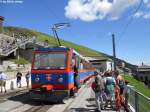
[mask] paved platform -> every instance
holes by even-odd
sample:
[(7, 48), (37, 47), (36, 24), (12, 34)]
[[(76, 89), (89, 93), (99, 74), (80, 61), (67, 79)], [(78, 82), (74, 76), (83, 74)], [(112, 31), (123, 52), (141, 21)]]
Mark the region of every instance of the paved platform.
[[(56, 104), (50, 104), (52, 103), (45, 104), (38, 101), (35, 101), (31, 100), (28, 92), (16, 95), (15, 96), (13, 95), (7, 99), (2, 99), (5, 101), (0, 102), (0, 112), (35, 112), (97, 112), (95, 111), (97, 107), (96, 108), (95, 100), (94, 96), (95, 96), (93, 91), (91, 88), (92, 79), (91, 79), (84, 85), (79, 89), (78, 93), (76, 93), (75, 97), (69, 98), (70, 99), (65, 99), (64, 102)], [(108, 110), (103, 110), (100, 112), (117, 112), (110, 109), (106, 109)], [(25, 85), (25, 78), (23, 78), (22, 81), (23, 85)], [(7, 84), (11, 82), (9, 81), (13, 81), (12, 80), (9, 80), (7, 83)], [(122, 110), (119, 112), (124, 112), (124, 110)], [(13, 79), (14, 83), (15, 81), (15, 79)], [(16, 90), (18, 89), (17, 87)], [(8, 87), (9, 89), (9, 86)]]
[[(70, 99), (65, 99), (63, 103), (52, 105), (46, 105), (40, 104), (42, 105), (33, 104), (38, 102), (33, 102), (28, 95), (25, 95), (29, 93), (25, 93), (24, 95), (18, 95), (15, 97), (10, 98), (5, 101), (0, 102), (0, 112), (4, 112), (8, 111), (13, 112), (29, 112), (33, 109), (38, 110), (38, 108), (43, 110), (41, 111), (44, 112), (96, 112), (96, 107), (97, 109), (95, 102), (95, 95), (92, 89), (91, 88), (92, 79), (91, 78), (88, 82), (79, 89), (78, 93), (76, 93), (75, 97), (69, 98)], [(8, 93), (10, 92), (21, 90), (26, 88), (26, 81), (24, 75), (22, 78), (22, 88), (17, 88), (16, 85), (16, 79), (13, 79), (7, 80), (6, 85)], [(106, 109), (108, 110), (103, 110), (100, 112), (117, 112), (110, 109)], [(13, 81), (14, 85), (14, 90), (10, 90), (11, 81)], [(4, 94), (6, 93), (0, 93), (0, 96)], [(119, 112), (124, 112), (124, 110), (122, 110)], [(38, 111), (37, 112), (41, 112), (39, 111)], [(9, 104), (9, 108), (8, 106)], [(35, 112), (37, 111), (33, 111)], [(34, 103), (31, 103), (32, 102)]]
[[(68, 100), (63, 102), (65, 103), (63, 104), (56, 105), (49, 109), (47, 112), (97, 112), (95, 111), (97, 107), (96, 108), (95, 99), (95, 95), (92, 89), (91, 88), (91, 82), (93, 81), (89, 81), (87, 84), (82, 86), (82, 87), (76, 95), (76, 97), (75, 98), (71, 98)], [(117, 112), (110, 109), (106, 109), (108, 110), (103, 110), (100, 112)], [(124, 110), (119, 111), (122, 112), (124, 112)]]
[[(18, 68), (15, 69), (17, 70), (12, 70), (8, 71), (6, 70), (9, 65), (12, 64), (12, 63), (8, 61), (4, 61), (3, 65), (0, 65), (0, 70), (2, 70), (7, 76), (6, 84), (6, 88), (7, 92), (11, 92), (15, 90), (19, 90), (23, 88), (18, 88), (16, 82), (16, 75), (19, 70), (21, 72), (23, 76), (22, 77), (21, 83), (22, 87), (26, 87), (27, 86), (26, 81), (26, 80), (25, 76), (28, 71), (30, 71), (30, 64), (26, 64), (25, 67), (22, 67), (22, 66)], [(31, 81), (30, 82), (29, 80), (29, 85), (31, 85)], [(10, 90), (12, 89), (12, 86), (14, 90)], [(30, 76), (30, 81), (31, 79), (31, 78)], [(2, 94), (1, 92), (0, 94)]]
[[(11, 79), (7, 80), (6, 81), (6, 87), (7, 93), (8, 93), (19, 90), (25, 89), (27, 86), (25, 76), (22, 76), (21, 85), (23, 86), (20, 88), (18, 88), (16, 82), (16, 78)], [(29, 80), (29, 85), (31, 85), (31, 83)], [(0, 93), (0, 95), (3, 94), (4, 94), (6, 93)], [(12, 87), (13, 85), (13, 89), (12, 91)], [(3, 91), (4, 92), (4, 88)]]

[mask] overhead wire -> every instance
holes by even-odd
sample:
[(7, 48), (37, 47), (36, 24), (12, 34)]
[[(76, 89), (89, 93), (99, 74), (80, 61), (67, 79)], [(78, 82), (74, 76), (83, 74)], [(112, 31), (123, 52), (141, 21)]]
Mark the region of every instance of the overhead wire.
[(122, 39), (129, 26), (132, 22), (134, 18), (134, 16), (133, 15), (137, 13), (141, 6), (142, 6), (143, 0), (140, 0), (140, 2), (136, 9), (135, 10), (131, 15), (131, 18), (130, 19), (124, 27), (120, 34), (119, 39), (119, 41)]

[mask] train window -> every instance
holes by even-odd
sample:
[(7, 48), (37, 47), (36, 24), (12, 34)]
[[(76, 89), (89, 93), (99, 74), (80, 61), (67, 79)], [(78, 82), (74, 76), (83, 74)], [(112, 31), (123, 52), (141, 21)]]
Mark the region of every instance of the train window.
[(36, 68), (43, 67), (48, 67), (48, 58), (47, 54), (36, 54), (35, 57), (35, 66)]
[(51, 52), (49, 53), (37, 53), (35, 56), (34, 70), (35, 69), (65, 69), (66, 67), (66, 53), (60, 52), (62, 53), (58, 52), (60, 53), (55, 52)]

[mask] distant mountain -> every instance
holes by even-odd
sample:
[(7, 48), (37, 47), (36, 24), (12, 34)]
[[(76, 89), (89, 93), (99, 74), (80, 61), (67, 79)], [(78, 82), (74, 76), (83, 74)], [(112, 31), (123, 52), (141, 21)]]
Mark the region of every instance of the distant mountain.
[[(7, 35), (11, 35), (12, 36), (13, 34), (18, 35), (24, 35), (31, 38), (34, 36), (39, 40), (42, 41), (48, 40), (48, 43), (51, 45), (56, 45), (58, 44), (56, 40), (53, 36), (43, 33), (29, 29), (25, 28), (10, 26), (6, 26), (5, 25), (4, 30)], [(84, 46), (80, 45), (67, 41), (66, 41), (62, 39), (60, 39), (62, 46), (64, 46), (69, 47), (74, 49), (84, 56), (90, 57), (94, 57), (100, 59), (105, 59), (109, 58), (112, 59), (112, 56), (106, 54), (92, 49)], [(135, 69), (136, 66), (133, 65), (124, 61), (125, 60), (117, 59), (117, 65), (121, 65), (119, 64), (123, 62), (127, 65), (126, 66), (132, 69), (133, 68)]]

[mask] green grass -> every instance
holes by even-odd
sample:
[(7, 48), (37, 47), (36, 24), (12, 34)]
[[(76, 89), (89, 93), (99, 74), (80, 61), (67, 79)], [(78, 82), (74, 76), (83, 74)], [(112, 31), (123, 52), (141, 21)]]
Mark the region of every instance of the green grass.
[(19, 58), (19, 60), (17, 59), (12, 59), (11, 61), (15, 63), (15, 64), (22, 65), (28, 64), (29, 62), (23, 58)]
[(150, 97), (150, 89), (141, 82), (128, 75), (126, 75), (124, 76), (125, 80), (126, 80), (130, 82), (129, 84), (135, 87), (136, 90), (141, 93), (148, 97)]
[[(135, 94), (132, 90), (131, 93), (129, 95), (129, 102), (135, 109), (135, 103), (138, 104), (139, 112), (149, 112), (150, 108), (150, 101), (146, 99), (146, 98), (141, 95), (135, 96)], [(129, 84), (133, 86), (134, 86), (135, 89), (139, 92), (148, 97), (150, 97), (150, 89), (141, 82), (128, 75), (126, 75), (124, 76), (125, 80), (126, 80), (130, 82)], [(137, 102), (135, 102), (135, 99), (137, 99), (138, 96), (138, 98)]]
[[(36, 36), (40, 41), (43, 41), (48, 40), (48, 43), (51, 45), (55, 45), (53, 46), (57, 45), (57, 43), (54, 37), (46, 34), (44, 33), (39, 32), (29, 29), (17, 27), (10, 26), (6, 26), (5, 28), (4, 26), (4, 30), (8, 33), (6, 34), (12, 34), (13, 32), (17, 32), (19, 35), (19, 33), (27, 35), (30, 37)], [(60, 39), (62, 45), (67, 47), (75, 49), (75, 50), (85, 56), (93, 56), (97, 57), (101, 59), (105, 59), (109, 58), (109, 56), (105, 54), (94, 50), (84, 46), (80, 45), (67, 41), (66, 41), (62, 39)]]

